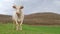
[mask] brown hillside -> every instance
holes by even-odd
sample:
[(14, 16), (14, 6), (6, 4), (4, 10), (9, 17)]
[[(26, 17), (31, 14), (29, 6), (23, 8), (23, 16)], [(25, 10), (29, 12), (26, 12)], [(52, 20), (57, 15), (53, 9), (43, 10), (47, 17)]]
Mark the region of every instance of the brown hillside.
[(60, 25), (60, 15), (55, 13), (37, 13), (33, 14), (27, 15), (25, 17), (24, 23), (34, 25), (32, 24), (37, 25)]
[[(60, 25), (60, 14), (52, 13), (34, 13), (36, 14), (25, 15), (24, 24), (37, 25)], [(3, 23), (12, 23), (12, 21), (11, 16), (7, 15), (0, 15), (0, 22)]]
[(0, 14), (0, 23), (5, 23), (12, 22), (11, 16), (8, 15), (4, 15)]

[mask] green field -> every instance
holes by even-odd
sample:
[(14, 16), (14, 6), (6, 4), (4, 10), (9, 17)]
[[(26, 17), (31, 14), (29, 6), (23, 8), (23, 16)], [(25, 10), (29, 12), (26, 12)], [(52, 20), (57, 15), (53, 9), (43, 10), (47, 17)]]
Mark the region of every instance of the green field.
[(0, 24), (0, 34), (60, 34), (60, 26), (39, 26), (27, 25), (23, 25), (23, 30), (21, 31), (15, 31), (17, 30), (13, 29), (13, 25), (11, 24)]

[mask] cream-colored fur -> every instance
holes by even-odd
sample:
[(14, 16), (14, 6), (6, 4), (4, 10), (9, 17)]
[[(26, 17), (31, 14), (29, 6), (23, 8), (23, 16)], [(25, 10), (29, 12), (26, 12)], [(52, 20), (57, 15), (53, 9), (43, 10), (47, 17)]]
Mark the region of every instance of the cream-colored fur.
[(22, 25), (24, 17), (24, 14), (22, 10), (23, 8), (23, 6), (18, 6), (14, 5), (13, 8), (17, 11), (14, 12), (12, 17), (13, 21), (13, 23), (16, 23), (16, 30), (22, 30)]

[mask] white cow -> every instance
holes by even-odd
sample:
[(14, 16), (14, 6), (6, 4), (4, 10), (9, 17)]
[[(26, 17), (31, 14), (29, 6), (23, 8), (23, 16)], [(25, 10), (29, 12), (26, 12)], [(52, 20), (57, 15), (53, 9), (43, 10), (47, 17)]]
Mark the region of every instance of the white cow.
[(24, 17), (24, 12), (23, 14), (22, 9), (25, 7), (21, 6), (18, 6), (14, 5), (13, 7), (16, 11), (14, 13), (12, 17), (13, 21), (13, 23), (16, 23), (16, 30), (22, 30), (22, 25)]

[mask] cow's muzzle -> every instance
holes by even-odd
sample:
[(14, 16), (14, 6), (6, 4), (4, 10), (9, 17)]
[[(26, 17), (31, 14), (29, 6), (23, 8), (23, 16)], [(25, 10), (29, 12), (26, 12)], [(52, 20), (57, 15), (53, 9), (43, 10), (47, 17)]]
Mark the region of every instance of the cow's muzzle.
[(17, 12), (15, 13), (18, 15), (21, 13)]

